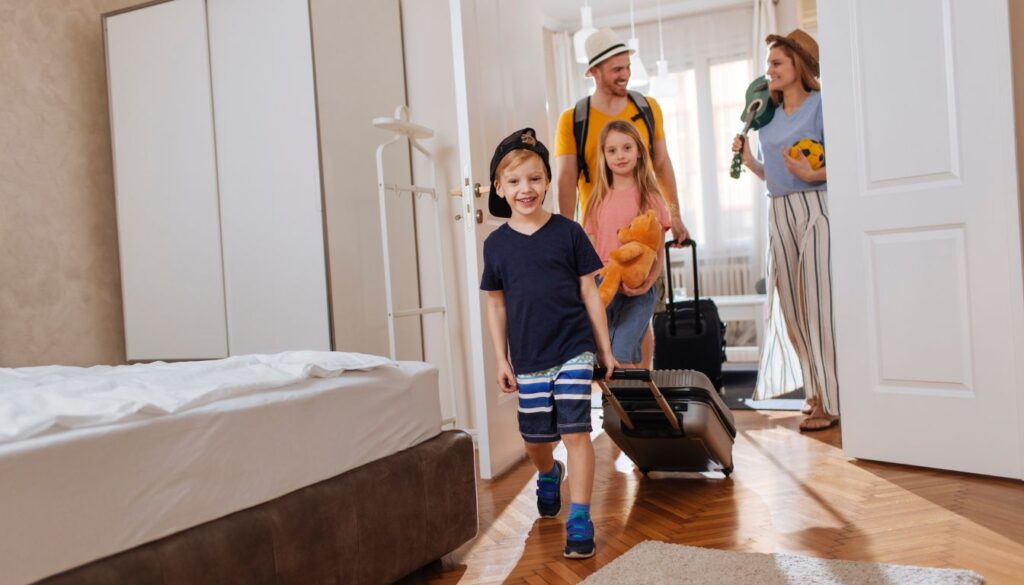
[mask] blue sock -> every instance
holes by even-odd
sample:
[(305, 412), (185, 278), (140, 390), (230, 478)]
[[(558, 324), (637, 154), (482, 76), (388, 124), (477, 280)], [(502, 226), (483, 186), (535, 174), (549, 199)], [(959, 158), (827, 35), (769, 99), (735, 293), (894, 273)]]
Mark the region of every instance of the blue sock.
[(538, 474), (541, 477), (558, 480), (560, 476), (557, 460), (553, 465), (552, 469), (547, 472)]
[(586, 519), (590, 518), (589, 512), (590, 508), (590, 504), (581, 504), (572, 502), (570, 508), (568, 516), (569, 519), (577, 517), (581, 517)]

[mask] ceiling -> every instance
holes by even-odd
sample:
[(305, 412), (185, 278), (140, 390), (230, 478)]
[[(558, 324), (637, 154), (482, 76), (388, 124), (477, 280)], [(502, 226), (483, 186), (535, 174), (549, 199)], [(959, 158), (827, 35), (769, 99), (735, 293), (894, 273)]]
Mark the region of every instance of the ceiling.
[[(577, 30), (580, 25), (580, 9), (584, 4), (584, 0), (541, 0), (542, 9), (546, 19), (546, 25), (551, 28), (567, 30)], [(694, 13), (752, 4), (752, 0), (660, 0), (662, 17), (666, 18)], [(596, 28), (622, 26), (629, 23), (629, 14), (630, 0), (586, 0), (592, 10)], [(657, 19), (659, 0), (633, 0), (635, 22), (649, 22)]]

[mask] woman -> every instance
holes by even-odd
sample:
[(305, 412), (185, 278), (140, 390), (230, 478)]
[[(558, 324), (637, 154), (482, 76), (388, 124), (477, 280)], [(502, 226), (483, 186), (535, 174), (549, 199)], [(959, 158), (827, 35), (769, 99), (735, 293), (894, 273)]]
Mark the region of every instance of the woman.
[(747, 142), (736, 137), (732, 150), (743, 153), (744, 166), (766, 181), (770, 203), (770, 276), (789, 336), (799, 360), (807, 394), (806, 417), (800, 424), (801, 431), (823, 430), (837, 425), (839, 410), (832, 308), (831, 275), (825, 165), (815, 170), (801, 152), (796, 158), (790, 155), (791, 145), (804, 138), (824, 143), (817, 42), (804, 31), (798, 29), (785, 36), (771, 35), (765, 40), (768, 44), (767, 74), (772, 100), (777, 107), (771, 122), (759, 130), (758, 139), (763, 162), (753, 158)]

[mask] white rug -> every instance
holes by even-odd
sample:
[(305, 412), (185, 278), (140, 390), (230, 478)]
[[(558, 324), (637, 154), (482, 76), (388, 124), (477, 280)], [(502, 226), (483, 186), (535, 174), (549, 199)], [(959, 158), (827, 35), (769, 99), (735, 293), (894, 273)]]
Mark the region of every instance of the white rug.
[(973, 571), (928, 568), (854, 561), (829, 560), (799, 555), (748, 553), (726, 551), (671, 544), (655, 541), (644, 541), (583, 581), (582, 585), (711, 585), (715, 584), (742, 585), (980, 585), (984, 579)]

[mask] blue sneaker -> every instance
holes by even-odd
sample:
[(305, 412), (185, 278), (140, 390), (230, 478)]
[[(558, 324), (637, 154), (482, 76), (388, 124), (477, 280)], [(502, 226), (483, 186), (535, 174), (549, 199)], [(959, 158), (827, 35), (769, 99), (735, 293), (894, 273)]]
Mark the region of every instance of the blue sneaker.
[(553, 517), (557, 516), (561, 508), (560, 487), (565, 474), (565, 467), (561, 462), (556, 460), (555, 465), (557, 472), (557, 476), (550, 476), (542, 474), (538, 476), (536, 493), (537, 497), (537, 505), (538, 511), (541, 517)]
[(592, 557), (595, 553), (594, 531), (594, 527), (593, 523), (589, 517), (583, 514), (570, 516), (566, 523), (566, 545), (564, 551), (564, 558), (580, 559)]

